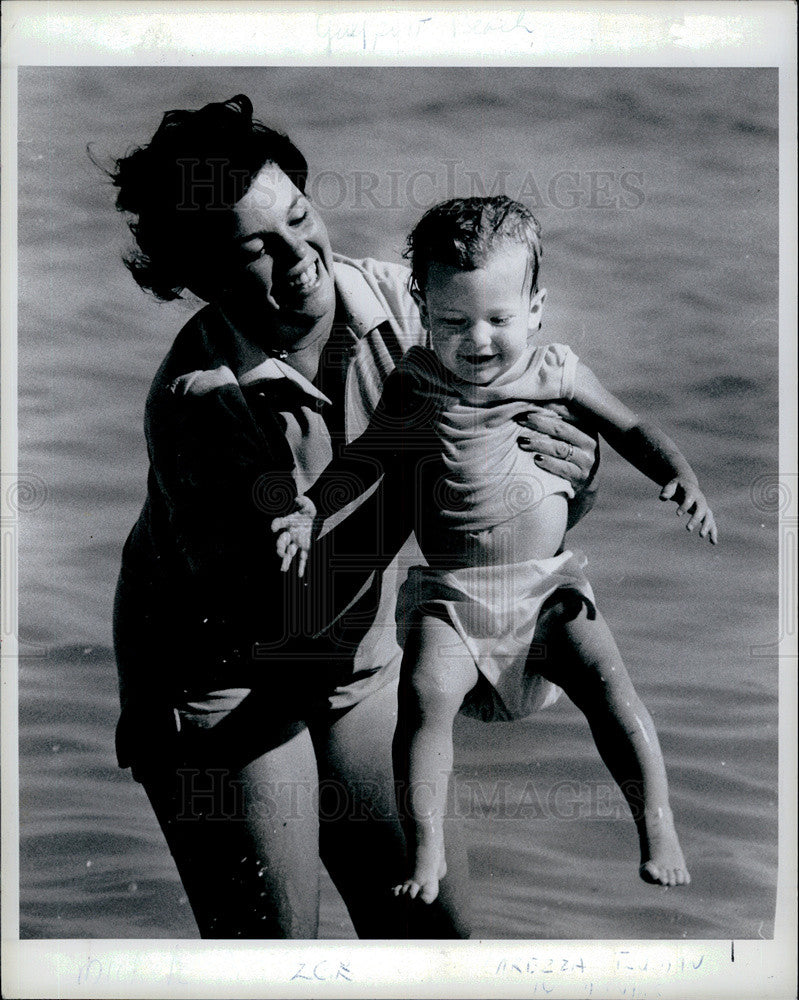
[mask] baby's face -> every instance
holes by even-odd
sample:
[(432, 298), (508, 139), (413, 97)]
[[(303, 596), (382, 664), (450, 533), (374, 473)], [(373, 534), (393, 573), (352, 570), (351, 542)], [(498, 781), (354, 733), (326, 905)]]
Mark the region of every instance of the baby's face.
[(523, 246), (511, 245), (491, 254), (483, 267), (468, 271), (433, 262), (429, 267), (424, 296), (419, 302), (423, 323), (430, 332), (433, 350), (447, 369), (464, 381), (486, 386), (511, 367), (527, 346), (530, 330), (539, 327), (545, 289), (531, 296), (527, 252)]

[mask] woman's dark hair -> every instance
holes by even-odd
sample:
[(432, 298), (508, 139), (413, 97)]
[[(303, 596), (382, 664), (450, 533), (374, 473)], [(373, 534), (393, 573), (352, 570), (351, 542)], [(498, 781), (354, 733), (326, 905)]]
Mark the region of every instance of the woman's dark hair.
[(460, 270), (473, 270), (483, 265), (490, 253), (509, 245), (523, 245), (527, 250), (532, 291), (536, 291), (541, 257), (543, 252), (540, 225), (527, 207), (505, 196), (453, 199), (435, 206), (429, 210), (416, 225), (408, 238), (405, 254), (411, 265), (411, 289), (423, 296), (429, 267), (433, 262), (454, 267)]
[(167, 112), (151, 141), (118, 160), (109, 176), (119, 190), (116, 209), (136, 216), (129, 224), (138, 247), (124, 259), (136, 282), (162, 300), (176, 300), (195, 277), (185, 247), (196, 247), (196, 238), (211, 216), (235, 205), (247, 192), (255, 176), (267, 162), (281, 168), (302, 192), (307, 180), (307, 161), (288, 137), (253, 118), (253, 105), (243, 93), (225, 102), (209, 104), (197, 111), (177, 110)]

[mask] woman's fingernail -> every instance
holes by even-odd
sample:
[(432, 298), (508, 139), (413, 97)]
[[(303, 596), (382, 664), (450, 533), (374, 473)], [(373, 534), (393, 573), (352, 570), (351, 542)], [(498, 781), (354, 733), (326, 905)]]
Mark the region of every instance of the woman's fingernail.
[(518, 438), (518, 442), (524, 444), (530, 444), (532, 443), (530, 438), (526, 436), (521, 436)]
[(540, 454), (535, 454), (534, 459), (536, 463), (540, 464), (544, 457)]

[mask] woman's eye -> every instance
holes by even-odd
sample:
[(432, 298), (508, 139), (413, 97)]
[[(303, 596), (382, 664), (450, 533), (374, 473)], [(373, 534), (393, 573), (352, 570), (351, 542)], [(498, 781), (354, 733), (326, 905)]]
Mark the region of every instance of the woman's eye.
[(296, 215), (289, 219), (289, 223), (292, 227), (296, 227), (302, 225), (307, 219), (309, 214), (307, 209), (303, 209), (300, 213)]
[(511, 321), (512, 317), (506, 316), (499, 316), (495, 317), (492, 317), (491, 321), (494, 326), (507, 326)]
[(248, 263), (261, 257), (265, 252), (265, 245), (262, 240), (256, 239), (245, 242), (239, 246), (239, 252), (243, 260)]

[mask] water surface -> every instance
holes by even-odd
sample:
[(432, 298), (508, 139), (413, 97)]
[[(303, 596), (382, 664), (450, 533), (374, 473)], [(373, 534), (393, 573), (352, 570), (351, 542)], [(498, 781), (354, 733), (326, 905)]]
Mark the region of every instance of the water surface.
[[(85, 154), (88, 141), (102, 160), (149, 138), (165, 110), (248, 93), (261, 117), (289, 131), (312, 163), (311, 186), (340, 252), (397, 261), (408, 229), (429, 203), (498, 187), (533, 206), (544, 227), (547, 338), (569, 343), (623, 399), (661, 423), (691, 458), (716, 511), (722, 542), (715, 550), (686, 535), (647, 481), (606, 450), (599, 501), (571, 541), (589, 554), (592, 585), (663, 741), (680, 835), (694, 880), (689, 890), (659, 890), (638, 881), (634, 827), (599, 760), (582, 715), (565, 700), (528, 722), (487, 727), (465, 719), (458, 723), (456, 777), (461, 828), (467, 843), (476, 938), (745, 938), (772, 935), (777, 865), (777, 509), (771, 484), (777, 467), (777, 72), (756, 70), (204, 69), (47, 67), (20, 71), (20, 245), (19, 374), (20, 472), (38, 477), (21, 522), (21, 932), (24, 937), (189, 937), (197, 935), (185, 897), (142, 790), (114, 765), (116, 690), (110, 647), (111, 600), (122, 544), (144, 497), (147, 464), (140, 422), (149, 381), (192, 306), (157, 304), (139, 292), (118, 259), (128, 240), (110, 188)], [(323, 898), (323, 936), (352, 936), (344, 908), (327, 882)]]

